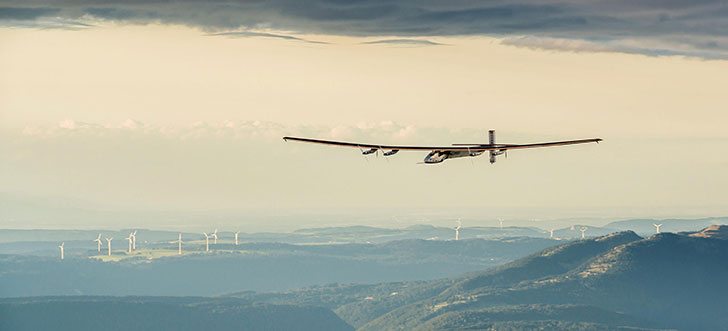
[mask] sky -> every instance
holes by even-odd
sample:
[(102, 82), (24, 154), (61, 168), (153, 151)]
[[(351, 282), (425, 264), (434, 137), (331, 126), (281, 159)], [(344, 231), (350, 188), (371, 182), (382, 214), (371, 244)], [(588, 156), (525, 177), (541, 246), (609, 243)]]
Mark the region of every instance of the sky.
[[(0, 2), (0, 202), (5, 206), (2, 222), (8, 227), (110, 226), (108, 220), (86, 216), (81, 219), (68, 208), (151, 215), (160, 212), (201, 215), (231, 215), (224, 221), (240, 227), (283, 220), (278, 229), (301, 227), (294, 219), (306, 218), (305, 226), (367, 224), (384, 225), (407, 218), (411, 223), (467, 217), (486, 226), (500, 217), (515, 219), (617, 219), (633, 217), (703, 217), (728, 215), (726, 132), (728, 101), (726, 94), (728, 10), (724, 1), (624, 2), (473, 2), (383, 1), (149, 2), (79, 1)], [(600, 137), (603, 143), (513, 152), (490, 165), (485, 157), (450, 160), (438, 165), (418, 165), (426, 153), (402, 152), (390, 158), (362, 156), (358, 150), (282, 142), (286, 135), (385, 144), (439, 144), (486, 142), (488, 129), (497, 129), (497, 142), (519, 143)], [(116, 217), (115, 224), (142, 221)]]

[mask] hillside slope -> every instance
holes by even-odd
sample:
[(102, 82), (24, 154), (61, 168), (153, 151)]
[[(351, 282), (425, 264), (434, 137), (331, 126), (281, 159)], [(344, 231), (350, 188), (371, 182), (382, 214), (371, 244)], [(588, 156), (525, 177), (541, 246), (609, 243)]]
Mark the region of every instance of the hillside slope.
[[(483, 328), (507, 321), (503, 313), (495, 314), (494, 310), (512, 309), (519, 314), (512, 314), (511, 327), (541, 327), (555, 321), (572, 324), (568, 328), (588, 325), (608, 329), (621, 327), (699, 329), (727, 330), (728, 322), (724, 307), (728, 306), (728, 285), (725, 281), (728, 273), (728, 240), (663, 233), (642, 240), (630, 231), (576, 243), (570, 243), (549, 249), (495, 269), (469, 275), (436, 295), (402, 306), (363, 325), (362, 330), (384, 330), (396, 327), (429, 329), (448, 328)], [(588, 315), (578, 310), (596, 312)], [(553, 312), (544, 315), (544, 310)]]

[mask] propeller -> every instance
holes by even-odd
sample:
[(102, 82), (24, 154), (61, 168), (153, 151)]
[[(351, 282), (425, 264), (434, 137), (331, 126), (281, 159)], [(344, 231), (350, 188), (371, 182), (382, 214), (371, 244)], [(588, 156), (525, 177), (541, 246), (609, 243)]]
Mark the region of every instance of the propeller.
[(386, 162), (389, 163), (389, 159), (386, 155), (384, 151), (380, 145), (379, 148), (377, 151), (377, 154), (380, 150), (382, 151), (383, 159), (385, 159)]
[(368, 158), (367, 159), (366, 155), (363, 150), (360, 146), (357, 146), (360, 150), (363, 157), (367, 163), (369, 163)]

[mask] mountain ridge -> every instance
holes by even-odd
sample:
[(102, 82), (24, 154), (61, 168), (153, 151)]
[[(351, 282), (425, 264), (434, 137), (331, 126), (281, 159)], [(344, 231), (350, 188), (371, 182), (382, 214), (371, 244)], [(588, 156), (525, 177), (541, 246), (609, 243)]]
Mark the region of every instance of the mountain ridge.
[[(726, 329), (728, 319), (721, 312), (728, 302), (724, 295), (728, 289), (723, 279), (728, 276), (728, 265), (719, 262), (728, 260), (728, 242), (720, 239), (666, 233), (640, 238), (633, 233), (622, 233), (586, 240), (581, 243), (569, 243), (545, 250), (503, 266), (467, 276), (444, 290), (440, 294), (401, 306), (360, 326), (361, 330), (388, 329), (387, 325), (398, 325), (407, 328), (427, 328), (437, 325), (448, 326), (456, 325), (460, 328), (477, 327), (481, 324), (468, 324), (466, 316), (476, 316), (494, 307), (511, 306), (524, 310), (523, 314), (537, 316), (538, 312), (526, 307), (537, 305), (552, 307), (575, 305), (597, 309), (604, 312), (601, 316), (621, 317), (614, 320), (638, 321), (628, 325), (609, 323), (583, 316), (572, 316), (568, 323), (592, 323), (606, 328), (629, 327), (645, 328)], [(570, 263), (550, 269), (534, 261), (547, 260), (549, 254), (573, 257)], [(516, 279), (493, 281), (487, 278), (504, 278), (523, 265), (542, 270)], [(611, 243), (589, 254), (569, 255), (570, 251), (588, 246), (598, 247), (600, 243)], [(690, 302), (691, 306), (684, 306), (683, 302)], [(620, 311), (625, 315), (613, 315)]]

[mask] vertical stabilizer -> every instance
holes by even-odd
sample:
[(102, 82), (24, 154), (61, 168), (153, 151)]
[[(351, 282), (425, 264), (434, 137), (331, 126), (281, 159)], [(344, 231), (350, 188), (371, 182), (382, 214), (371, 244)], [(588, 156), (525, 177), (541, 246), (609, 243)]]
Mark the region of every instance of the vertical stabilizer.
[[(495, 130), (489, 130), (489, 143), (490, 145), (494, 145), (495, 143)], [(489, 151), (490, 160), (489, 160), (491, 164), (495, 163), (496, 159), (496, 155), (495, 151), (491, 150), (492, 151)]]

